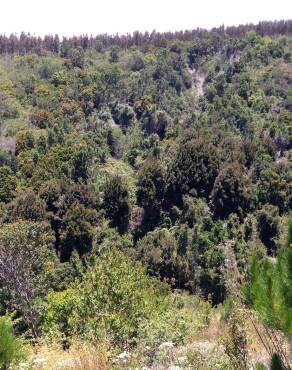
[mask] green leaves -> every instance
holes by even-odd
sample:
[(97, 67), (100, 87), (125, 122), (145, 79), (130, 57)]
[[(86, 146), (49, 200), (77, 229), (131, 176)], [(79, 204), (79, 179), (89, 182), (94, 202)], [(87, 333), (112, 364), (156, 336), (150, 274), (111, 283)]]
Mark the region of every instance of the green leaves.
[(15, 338), (13, 331), (13, 323), (11, 317), (7, 316), (0, 316), (0, 369), (3, 370), (9, 369), (11, 364), (17, 360), (19, 360), (24, 357), (24, 348), (23, 341), (19, 338)]
[(276, 263), (271, 262), (266, 259), (260, 263), (255, 256), (253, 260), (250, 273), (250, 282), (247, 287), (247, 296), (250, 302), (259, 313), (261, 318), (268, 324), (281, 330), (288, 334), (292, 334), (292, 250), (291, 245), (279, 251)]
[(126, 231), (128, 226), (128, 221), (130, 210), (129, 194), (128, 190), (121, 177), (117, 175), (112, 176), (108, 178), (108, 179), (104, 186), (104, 206), (107, 216), (111, 219), (111, 223), (113, 227), (117, 227), (121, 233), (122, 232)]
[(105, 333), (114, 335), (117, 342), (130, 341), (134, 340), (140, 321), (152, 317), (162, 309), (163, 300), (169, 292), (168, 287), (161, 283), (148, 277), (140, 264), (134, 264), (121, 252), (113, 248), (104, 252), (101, 256), (94, 259), (93, 264), (89, 266), (80, 284), (71, 289), (58, 293), (50, 293), (47, 297), (47, 305), (45, 317), (45, 328), (47, 332), (53, 326), (66, 335), (70, 335), (74, 332), (83, 335), (92, 335), (98, 338)]
[(211, 196), (215, 215), (220, 218), (225, 218), (232, 213), (237, 213), (242, 218), (249, 209), (251, 198), (251, 184), (249, 178), (243, 173), (244, 169), (235, 163), (224, 168), (223, 168), (216, 179)]
[(186, 194), (192, 191), (198, 194), (198, 195), (207, 197), (211, 191), (219, 169), (219, 160), (216, 147), (206, 138), (202, 137), (198, 139), (193, 139), (182, 143), (179, 148), (175, 159), (171, 166), (168, 176), (168, 196), (174, 199), (178, 198), (180, 194)]
[(1, 166), (3, 167), (0, 167), (0, 202), (9, 202), (14, 196), (17, 184), (17, 180), (12, 171), (9, 167), (5, 166)]

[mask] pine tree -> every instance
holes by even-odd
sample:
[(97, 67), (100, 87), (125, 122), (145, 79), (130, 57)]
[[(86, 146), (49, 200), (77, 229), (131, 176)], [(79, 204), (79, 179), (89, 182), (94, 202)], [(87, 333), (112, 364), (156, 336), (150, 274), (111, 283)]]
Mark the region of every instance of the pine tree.
[(287, 246), (279, 250), (276, 263), (272, 263), (267, 259), (260, 261), (254, 256), (251, 267), (251, 274), (250, 283), (248, 289), (248, 296), (252, 305), (259, 313), (264, 322), (273, 327), (281, 330), (288, 335), (292, 333), (292, 252), (291, 237), (292, 229), (290, 220)]

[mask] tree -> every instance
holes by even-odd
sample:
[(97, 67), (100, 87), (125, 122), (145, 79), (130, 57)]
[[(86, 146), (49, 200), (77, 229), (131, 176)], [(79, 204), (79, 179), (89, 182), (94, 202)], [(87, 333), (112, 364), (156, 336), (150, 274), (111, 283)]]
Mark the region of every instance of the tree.
[(0, 280), (4, 286), (9, 289), (12, 296), (12, 306), (22, 314), (34, 337), (37, 337), (39, 333), (39, 325), (40, 314), (37, 308), (36, 299), (45, 293), (48, 282), (45, 270), (55, 261), (55, 255), (53, 250), (54, 236), (48, 224), (39, 222), (18, 222), (11, 224), (3, 225), (0, 229)]
[(124, 104), (118, 104), (114, 107), (113, 112), (113, 118), (117, 124), (121, 125), (121, 126), (124, 130), (131, 126), (135, 120), (136, 116), (134, 110), (131, 106)]
[(270, 165), (263, 169), (260, 174), (260, 179), (258, 189), (258, 196), (260, 204), (270, 203), (275, 206), (279, 207), (280, 212), (284, 212), (290, 208), (292, 202), (291, 191), (291, 182), (289, 179), (289, 171), (288, 166), (283, 165)]
[(110, 151), (110, 154), (114, 157), (119, 159), (122, 158), (124, 150), (124, 144), (125, 138), (123, 134), (121, 129), (118, 127), (113, 127), (108, 130), (107, 137), (107, 143), (109, 147)]
[(69, 55), (70, 55), (70, 59), (73, 67), (82, 68), (83, 68), (84, 64), (84, 51), (82, 47), (78, 47), (78, 48), (71, 49)]
[(152, 275), (167, 281), (171, 284), (175, 284), (177, 279), (179, 263), (178, 262), (178, 246), (176, 240), (170, 233), (170, 232), (164, 229), (158, 229), (149, 233), (140, 240), (137, 244), (137, 258), (147, 267), (147, 271)]
[[(252, 262), (250, 270), (250, 279), (246, 287), (246, 294), (248, 302), (258, 311), (262, 320), (270, 326), (281, 330), (288, 335), (292, 335), (292, 287), (291, 283), (292, 279), (292, 245), (288, 244), (291, 240), (291, 235), (288, 236), (287, 246), (283, 247), (278, 251), (276, 263), (272, 263), (268, 259), (260, 260), (254, 256)], [(289, 235), (292, 229), (290, 225)]]
[(8, 206), (7, 215), (8, 220), (13, 221), (21, 220), (19, 219), (30, 221), (44, 221), (46, 214), (45, 203), (36, 195), (32, 189), (27, 189), (26, 191), (19, 194), (16, 197)]
[(147, 135), (156, 134), (158, 135), (160, 139), (164, 138), (166, 134), (166, 130), (169, 125), (170, 121), (170, 118), (168, 114), (164, 111), (157, 111), (153, 106), (152, 108), (145, 111), (144, 112), (141, 119), (143, 124), (143, 128), (145, 132)]
[(80, 179), (84, 180), (85, 182), (88, 180), (89, 174), (89, 169), (91, 162), (92, 157), (92, 153), (90, 153), (90, 149), (86, 149), (84, 148), (77, 152), (77, 153), (74, 160), (73, 167), (72, 176), (75, 181), (77, 181)]
[(214, 184), (211, 196), (214, 209), (215, 217), (226, 218), (232, 213), (235, 213), (242, 218), (250, 207), (251, 201), (251, 185), (249, 179), (244, 173), (244, 169), (239, 164), (233, 163), (223, 168), (218, 175)]
[(213, 187), (213, 185), (219, 170), (219, 160), (217, 150), (215, 146), (205, 138), (198, 139), (194, 139), (181, 143), (175, 158), (168, 171), (167, 188), (168, 197), (170, 201), (181, 201), (182, 195), (192, 192), (200, 196), (208, 197)]
[(165, 187), (165, 175), (161, 164), (158, 160), (152, 159), (148, 159), (141, 167), (137, 175), (138, 180), (137, 187), (137, 201), (139, 205), (143, 207), (145, 211), (144, 222), (144, 229), (148, 230), (152, 228), (156, 225), (159, 220), (162, 207), (164, 199)]
[(127, 187), (123, 182), (122, 178), (118, 175), (114, 175), (107, 180), (104, 186), (104, 200), (103, 202), (107, 217), (109, 217), (111, 221), (111, 225), (118, 228), (121, 233), (127, 230), (129, 218), (130, 211), (129, 194)]
[(114, 47), (110, 50), (110, 54), (109, 59), (110, 63), (117, 63), (119, 60), (119, 49), (118, 47)]
[(12, 171), (8, 166), (1, 166), (0, 169), (0, 202), (9, 202), (14, 196), (17, 184), (17, 180)]
[(63, 262), (69, 260), (73, 250), (76, 249), (80, 256), (90, 251), (92, 247), (94, 239), (95, 231), (95, 227), (97, 220), (98, 216), (96, 211), (92, 209), (86, 207), (82, 204), (75, 202), (66, 212), (62, 219), (61, 244), (61, 255), (60, 257)]
[(267, 205), (257, 212), (257, 221), (258, 227), (259, 237), (263, 244), (267, 247), (267, 251), (269, 255), (274, 255), (276, 251), (276, 239), (278, 235), (279, 223), (279, 212), (277, 207), (271, 205)]
[(224, 255), (219, 243), (222, 232), (219, 226), (211, 220), (210, 216), (206, 215), (200, 222), (196, 223), (188, 239), (185, 243), (187, 248), (186, 253), (188, 259), (188, 263), (190, 267), (190, 276), (187, 285), (192, 292), (202, 294), (205, 299), (212, 299), (213, 304), (217, 304), (223, 301), (226, 295), (226, 291), (222, 271), (222, 266), (224, 263)]

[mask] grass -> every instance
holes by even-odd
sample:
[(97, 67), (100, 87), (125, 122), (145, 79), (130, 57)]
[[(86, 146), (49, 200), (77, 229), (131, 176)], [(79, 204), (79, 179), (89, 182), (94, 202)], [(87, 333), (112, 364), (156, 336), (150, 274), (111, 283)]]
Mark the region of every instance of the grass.
[[(146, 365), (159, 370), (163, 370), (173, 366), (178, 366), (182, 369), (211, 370), (216, 369), (218, 370), (233, 369), (228, 357), (225, 353), (222, 343), (222, 338), (226, 337), (228, 333), (228, 327), (226, 323), (222, 318), (223, 309), (220, 305), (212, 310), (209, 325), (195, 332), (193, 336), (189, 337), (186, 343), (167, 348), (163, 348), (158, 345), (154, 348), (143, 345), (127, 350), (130, 354), (127, 358), (118, 359), (119, 355), (123, 350), (118, 350), (107, 342), (95, 344), (74, 339), (69, 350), (63, 350), (62, 346), (58, 344), (43, 345), (36, 346), (33, 350), (29, 361), (32, 370), (62, 370), (66, 369), (77, 370), (140, 370)], [(249, 361), (254, 365), (258, 362), (262, 362), (268, 365), (269, 357), (251, 321), (246, 320), (247, 345), (249, 356)], [(255, 321), (257, 330), (263, 335), (265, 330), (263, 326), (257, 321)], [(284, 347), (289, 354), (289, 344), (286, 339)]]
[(64, 350), (61, 345), (57, 343), (48, 345), (44, 344), (35, 347), (31, 354), (29, 362), (30, 368), (34, 370), (63, 370), (67, 369), (74, 370), (109, 370), (110, 368), (107, 358), (106, 346), (102, 344), (95, 345), (90, 343), (75, 340), (68, 351)]

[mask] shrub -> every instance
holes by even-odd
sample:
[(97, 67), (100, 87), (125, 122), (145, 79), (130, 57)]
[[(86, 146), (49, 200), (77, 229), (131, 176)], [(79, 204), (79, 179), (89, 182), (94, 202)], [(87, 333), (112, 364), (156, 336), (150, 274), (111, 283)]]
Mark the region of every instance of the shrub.
[(169, 293), (169, 289), (166, 285), (148, 277), (144, 269), (140, 264), (134, 264), (121, 252), (114, 248), (104, 252), (100, 257), (96, 258), (92, 266), (87, 269), (82, 282), (66, 292), (58, 292), (50, 293), (47, 297), (44, 331), (48, 333), (52, 327), (60, 334), (72, 336), (72, 333), (87, 337), (102, 338), (105, 333), (112, 335), (117, 343), (134, 342), (140, 322), (156, 315), (164, 309), (163, 300)]
[(35, 126), (41, 129), (47, 128), (47, 127), (51, 126), (53, 121), (53, 117), (52, 114), (45, 109), (39, 109), (35, 108), (32, 112), (30, 116), (30, 122)]
[(197, 334), (208, 325), (211, 312), (211, 306), (209, 302), (206, 302), (197, 296), (192, 296), (185, 293), (175, 293), (169, 296), (167, 309), (159, 315), (153, 317), (149, 320), (145, 320), (140, 323), (138, 331), (138, 342), (140, 346), (150, 346), (151, 348), (155, 348), (164, 342), (171, 342), (176, 345), (184, 343), (192, 336)]
[(15, 337), (13, 331), (13, 322), (9, 316), (2, 316), (0, 319), (0, 370), (4, 370), (8, 369), (11, 364), (16, 361), (21, 359), (24, 355), (24, 347), (23, 343), (21, 339)]
[(47, 296), (47, 303), (45, 316), (43, 324), (43, 329), (47, 336), (53, 338), (55, 341), (57, 337), (61, 337), (66, 338), (73, 336), (78, 326), (78, 311), (80, 307), (80, 298), (77, 289), (69, 288), (64, 291), (60, 292), (50, 292)]
[(229, 358), (232, 365), (234, 369), (239, 370), (246, 370), (249, 368), (248, 363), (247, 335), (246, 332), (245, 321), (246, 319), (244, 311), (237, 302), (233, 302), (232, 306), (228, 320), (228, 333), (224, 338), (222, 342), (224, 346), (224, 350), (226, 354)]

